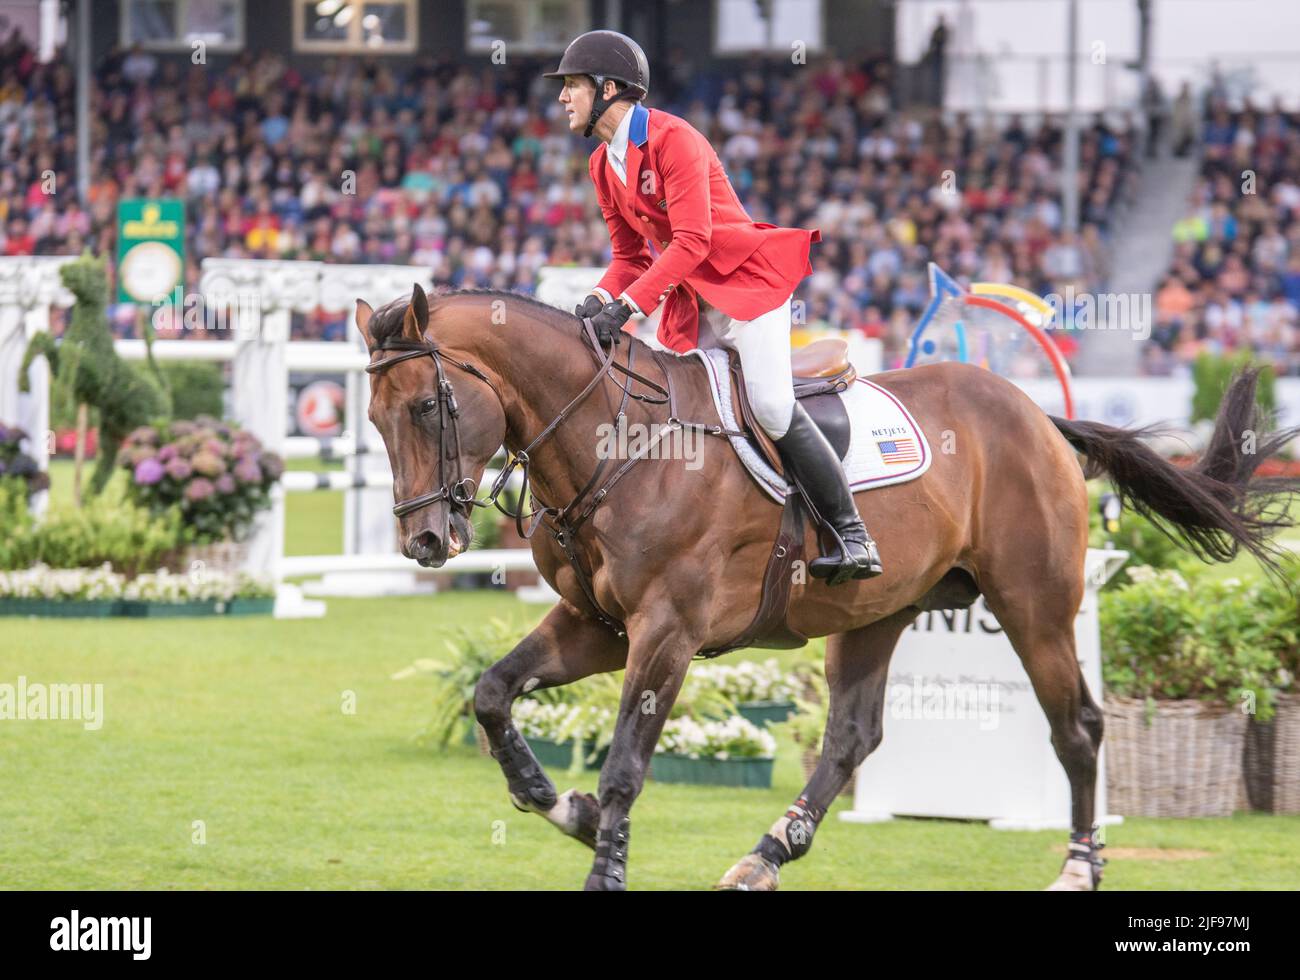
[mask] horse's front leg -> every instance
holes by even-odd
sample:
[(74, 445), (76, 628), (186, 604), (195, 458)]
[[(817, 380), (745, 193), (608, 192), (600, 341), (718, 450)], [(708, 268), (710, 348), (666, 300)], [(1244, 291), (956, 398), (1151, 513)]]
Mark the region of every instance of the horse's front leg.
[(585, 886), (586, 890), (625, 890), (630, 827), (629, 810), (641, 791), (652, 754), (700, 641), (688, 633), (677, 616), (660, 613), (639, 622), (630, 621), (627, 667), (614, 736), (601, 772), (598, 791), (600, 811), (595, 860)]
[(571, 790), (557, 797), (555, 787), (510, 718), (512, 703), (522, 694), (538, 689), (560, 686), (594, 674), (622, 669), (628, 656), (628, 641), (597, 621), (586, 617), (564, 599), (510, 653), (482, 674), (475, 691), (475, 713), (488, 738), (491, 751), (505, 775), (512, 804), (522, 811), (540, 813), (565, 833), (595, 848), (599, 806), (591, 795)]

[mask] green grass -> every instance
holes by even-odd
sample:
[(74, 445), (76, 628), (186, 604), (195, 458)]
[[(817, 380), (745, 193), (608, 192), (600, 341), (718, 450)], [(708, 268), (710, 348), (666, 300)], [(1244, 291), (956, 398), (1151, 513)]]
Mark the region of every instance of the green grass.
[[(98, 732), (65, 722), (0, 723), (0, 888), (157, 889), (578, 888), (589, 870), (591, 853), (538, 818), (512, 809), (496, 762), (458, 744), (442, 755), (418, 748), (412, 738), (424, 725), (426, 688), (419, 680), (391, 681), (392, 672), (437, 649), (440, 631), (500, 615), (525, 628), (543, 612), (500, 593), (446, 593), (426, 598), (331, 601), (324, 620), (0, 621), (0, 681), (103, 683), (106, 722)], [(997, 832), (980, 823), (909, 819), (868, 826), (844, 823), (835, 816), (849, 801), (839, 800), (817, 833), (812, 853), (782, 871), (785, 889), (1039, 889), (1055, 878), (1063, 856), (1064, 833)], [(707, 889), (771, 824), (803, 787), (797, 748), (781, 739), (771, 791), (648, 784), (632, 813), (630, 887), (646, 889)], [(1159, 853), (1113, 857), (1106, 871), (1106, 889), (1300, 889), (1300, 818), (1239, 813), (1231, 819), (1130, 821), (1107, 830), (1111, 855), (1121, 848), (1205, 852), (1203, 857), (1161, 861)], [(290, 555), (341, 551), (342, 492), (289, 495), (286, 534)], [(71, 501), (71, 463), (52, 465), (54, 501)], [(598, 775), (551, 773), (557, 787), (595, 791)], [(1249, 571), (1253, 560), (1244, 557), (1221, 573)], [(355, 693), (355, 714), (342, 711), (346, 691)], [(195, 821), (203, 821), (206, 843), (194, 843)], [(320, 469), (316, 461), (296, 461), (293, 468)], [(767, 659), (770, 651), (731, 655)]]
[[(8, 620), (0, 633), (0, 681), (103, 683), (105, 721), (97, 732), (71, 721), (0, 724), (4, 792), (0, 796), (0, 885), (9, 888), (313, 889), (394, 888), (580, 888), (592, 855), (536, 817), (513, 810), (495, 762), (460, 744), (441, 755), (417, 748), (411, 739), (424, 723), (426, 689), (419, 680), (392, 681), (390, 673), (436, 649), (440, 631), (499, 614), (524, 628), (542, 612), (499, 593), (444, 593), (433, 597), (331, 601), (324, 620), (62, 621)], [(1062, 859), (1063, 832), (998, 832), (978, 823), (914, 820), (863, 826), (837, 820), (844, 799), (820, 828), (810, 856), (785, 868), (782, 886), (789, 889), (1037, 889), (1053, 880)], [(632, 888), (706, 888), (756, 841), (803, 787), (796, 750), (782, 742), (771, 791), (648, 784), (632, 813), (630, 884)], [(1300, 817), (1244, 815), (1216, 820), (1134, 820), (1108, 830), (1110, 847), (1206, 850), (1208, 857), (1177, 861), (1116, 858), (1106, 870), (1107, 889), (1300, 888)], [(558, 788), (595, 789), (597, 774), (552, 773)], [(194, 821), (204, 821), (206, 844), (193, 843)], [(355, 692), (355, 714), (343, 712), (344, 692)]]

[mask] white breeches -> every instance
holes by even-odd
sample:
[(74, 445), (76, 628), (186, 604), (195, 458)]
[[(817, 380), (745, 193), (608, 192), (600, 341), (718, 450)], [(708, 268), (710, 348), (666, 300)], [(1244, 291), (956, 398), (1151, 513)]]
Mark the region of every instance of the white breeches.
[(778, 439), (787, 433), (794, 410), (790, 339), (791, 325), (791, 301), (788, 297), (783, 304), (749, 321), (739, 321), (712, 307), (701, 303), (700, 348), (720, 346), (737, 350), (742, 364), (748, 401), (759, 423), (771, 438)]

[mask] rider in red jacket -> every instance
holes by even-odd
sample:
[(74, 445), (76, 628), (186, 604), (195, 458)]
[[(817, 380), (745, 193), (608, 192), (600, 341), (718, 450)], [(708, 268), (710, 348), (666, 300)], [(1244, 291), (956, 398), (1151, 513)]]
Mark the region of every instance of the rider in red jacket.
[(714, 150), (705, 138), (683, 119), (639, 104), (648, 91), (649, 69), (645, 54), (633, 39), (612, 31), (591, 31), (570, 43), (557, 69), (544, 76), (564, 80), (559, 100), (566, 108), (570, 131), (601, 139), (588, 165), (612, 240), (612, 262), (603, 278), (575, 313), (592, 319), (600, 339), (618, 341), (624, 324), (633, 312), (648, 315), (663, 303), (658, 339), (679, 353), (701, 345), (700, 317), (706, 317), (713, 340), (738, 351), (744, 369), (747, 395), (758, 421), (777, 446), (785, 465), (844, 543), (835, 555), (815, 558), (809, 572), (834, 584), (881, 574), (880, 557), (858, 514), (845, 473), (833, 448), (793, 396), (790, 355), (791, 297), (800, 280), (812, 271), (808, 251), (820, 232), (753, 222), (742, 206)]

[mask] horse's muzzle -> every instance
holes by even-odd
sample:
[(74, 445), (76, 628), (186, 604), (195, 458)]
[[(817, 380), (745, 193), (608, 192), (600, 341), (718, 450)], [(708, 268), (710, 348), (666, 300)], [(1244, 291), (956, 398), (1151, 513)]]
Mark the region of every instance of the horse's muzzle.
[(407, 539), (403, 547), (405, 557), (416, 560), (421, 566), (428, 568), (440, 568), (448, 559), (448, 538), (437, 534), (430, 530), (423, 530)]
[(439, 568), (448, 560), (467, 550), (473, 535), (473, 524), (462, 514), (454, 510), (448, 522), (445, 534), (441, 535), (429, 529), (419, 531), (408, 538), (403, 548), (406, 557), (416, 560), (422, 567)]

